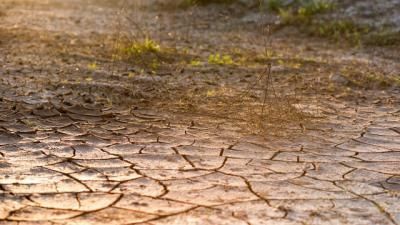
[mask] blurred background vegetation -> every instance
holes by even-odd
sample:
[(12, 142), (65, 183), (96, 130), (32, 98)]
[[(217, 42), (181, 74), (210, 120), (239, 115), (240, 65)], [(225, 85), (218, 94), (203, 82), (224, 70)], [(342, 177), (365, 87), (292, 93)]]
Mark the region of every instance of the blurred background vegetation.
[[(369, 21), (364, 20), (365, 15), (360, 14), (364, 17), (354, 17), (356, 9), (354, 6), (361, 1), (318, 0), (184, 0), (180, 5), (185, 7), (198, 5), (202, 6), (212, 4), (239, 4), (249, 6), (264, 12), (275, 13), (278, 17), (277, 25), (297, 27), (302, 31), (314, 36), (327, 38), (336, 41), (346, 41), (353, 45), (358, 45), (363, 44), (375, 46), (388, 46), (400, 43), (400, 35), (399, 24), (400, 15), (397, 9), (390, 15), (390, 7), (384, 12), (388, 13), (385, 17), (394, 17), (391, 21), (397, 21), (397, 24), (391, 24), (390, 21), (386, 23), (383, 18), (379, 17), (382, 11), (386, 9), (384, 6), (381, 11), (377, 10), (375, 15), (373, 14), (375, 5), (371, 2), (369, 9), (364, 6), (365, 14), (370, 16)], [(400, 2), (393, 6), (400, 6)]]

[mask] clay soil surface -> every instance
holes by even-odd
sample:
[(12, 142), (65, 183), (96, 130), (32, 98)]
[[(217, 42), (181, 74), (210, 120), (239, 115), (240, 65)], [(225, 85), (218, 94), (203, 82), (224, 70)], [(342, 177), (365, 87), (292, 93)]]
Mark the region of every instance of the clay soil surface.
[[(277, 26), (277, 15), (242, 5), (214, 5), (184, 8), (154, 1), (58, 0), (0, 0), (0, 225), (16, 225), (155, 224), (253, 224), (289, 225), (300, 224), (400, 224), (400, 58), (398, 46), (355, 46), (345, 42), (313, 37), (291, 27)], [(352, 10), (357, 10), (360, 4), (358, 0)]]

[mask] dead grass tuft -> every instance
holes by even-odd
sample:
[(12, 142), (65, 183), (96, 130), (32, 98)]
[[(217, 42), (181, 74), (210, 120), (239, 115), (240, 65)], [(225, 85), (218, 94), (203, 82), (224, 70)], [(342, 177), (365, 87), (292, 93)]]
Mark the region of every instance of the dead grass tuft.
[(234, 123), (248, 133), (259, 134), (278, 135), (289, 134), (288, 130), (297, 131), (303, 129), (298, 125), (303, 123), (310, 117), (295, 105), (300, 102), (295, 94), (286, 92), (283, 90), (276, 91), (271, 72), (270, 65), (266, 70), (260, 73), (255, 80), (244, 89), (239, 87), (227, 86), (220, 86), (212, 88), (201, 88), (195, 87), (181, 90), (181, 95), (174, 97), (175, 101), (168, 101), (168, 107), (177, 109), (182, 112), (205, 116), (212, 118), (222, 118)]

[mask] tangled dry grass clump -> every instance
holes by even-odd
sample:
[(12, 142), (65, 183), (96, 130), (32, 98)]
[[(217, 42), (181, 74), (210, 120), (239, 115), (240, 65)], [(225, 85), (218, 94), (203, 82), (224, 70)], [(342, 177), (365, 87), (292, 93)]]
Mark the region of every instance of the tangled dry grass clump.
[(267, 133), (272, 134), (284, 134), (294, 123), (296, 127), (310, 117), (295, 105), (299, 103), (299, 99), (294, 93), (288, 93), (281, 89), (278, 91), (275, 87), (271, 70), (271, 65), (269, 65), (263, 70), (258, 72), (253, 82), (248, 83), (245, 88), (241, 88), (234, 86), (223, 86), (211, 88), (201, 88), (195, 87), (182, 90), (182, 94), (178, 101), (169, 102), (169, 105), (175, 105), (175, 108), (180, 109), (184, 112), (189, 112), (196, 115), (203, 115), (216, 118), (223, 118), (233, 122), (247, 132), (254, 133), (263, 134)]

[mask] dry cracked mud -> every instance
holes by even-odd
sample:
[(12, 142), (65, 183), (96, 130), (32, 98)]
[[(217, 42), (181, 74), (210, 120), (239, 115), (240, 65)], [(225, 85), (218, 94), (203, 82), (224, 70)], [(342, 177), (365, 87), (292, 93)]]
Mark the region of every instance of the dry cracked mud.
[[(75, 54), (81, 47), (77, 43), (95, 39), (108, 40), (103, 35), (114, 29), (106, 24), (117, 15), (118, 9), (101, 1), (70, 1), (2, 0), (1, 39), (0, 132), (0, 225), (33, 225), (136, 224), (147, 225), (170, 224), (253, 224), (289, 225), (300, 224), (370, 224), (391, 225), (400, 224), (400, 123), (399, 90), (361, 92), (367, 97), (356, 100), (346, 100), (330, 94), (320, 94), (319, 100), (324, 117), (318, 118), (305, 131), (286, 136), (251, 135), (242, 132), (223, 119), (219, 119), (218, 126), (184, 113), (178, 115), (148, 106), (141, 101), (139, 107), (105, 106), (78, 92), (96, 85), (82, 87), (72, 82), (53, 88), (42, 88), (52, 84), (51, 80), (73, 79), (77, 76), (87, 76), (86, 65), (94, 60), (91, 55)], [(104, 88), (126, 82), (125, 78), (116, 78), (103, 69), (94, 76)], [(396, 58), (390, 65), (383, 56), (378, 66), (397, 69)], [(58, 45), (67, 45), (71, 48), (59, 58)], [(350, 58), (344, 50), (334, 50), (338, 58)], [(136, 80), (138, 87), (147, 87), (148, 80)], [(93, 41), (92, 49), (104, 48)], [(149, 18), (160, 12), (148, 11)]]

